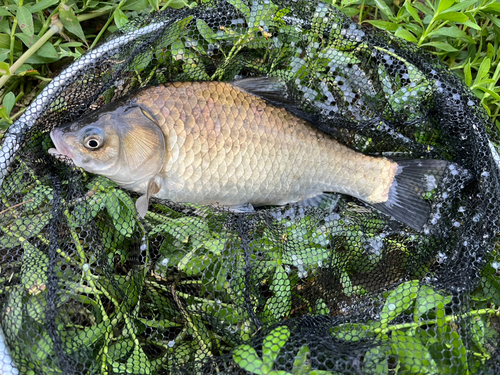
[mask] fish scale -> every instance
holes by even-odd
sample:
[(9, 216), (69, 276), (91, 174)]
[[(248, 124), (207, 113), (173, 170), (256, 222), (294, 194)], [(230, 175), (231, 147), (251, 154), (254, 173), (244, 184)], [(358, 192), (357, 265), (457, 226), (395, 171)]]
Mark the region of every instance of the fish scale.
[(256, 205), (279, 204), (294, 202), (314, 196), (326, 191), (334, 191), (352, 195), (371, 203), (383, 202), (394, 177), (396, 163), (384, 158), (373, 158), (353, 151), (314, 129), (304, 121), (285, 110), (269, 104), (264, 100), (241, 90), (228, 83), (209, 82), (203, 83), (184, 82), (152, 87), (135, 96), (138, 104), (147, 107), (166, 136), (168, 161), (162, 170), (165, 179), (175, 183), (176, 188), (165, 191), (157, 196), (180, 201), (196, 201), (206, 204), (234, 205), (250, 202)]

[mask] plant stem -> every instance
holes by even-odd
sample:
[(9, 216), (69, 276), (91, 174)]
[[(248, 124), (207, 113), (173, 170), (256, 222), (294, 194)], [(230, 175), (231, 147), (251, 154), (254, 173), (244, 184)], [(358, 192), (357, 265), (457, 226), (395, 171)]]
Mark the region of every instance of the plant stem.
[(121, 8), (125, 2), (125, 0), (121, 0), (117, 7), (113, 10), (113, 16), (110, 16), (107, 21), (103, 28), (102, 28), (90, 47), (91, 50), (98, 42), (114, 18), (114, 12), (115, 12)]
[(9, 68), (9, 74), (6, 74), (0, 77), (0, 89), (8, 80), (28, 59), (40, 48), (56, 33), (62, 29), (62, 25), (59, 20), (58, 23), (54, 22), (48, 31), (31, 47)]
[(82, 14), (77, 16), (78, 21), (81, 22), (95, 18), (109, 13), (115, 10), (114, 8), (110, 8), (102, 11), (98, 11)]
[(45, 32), (49, 29), (51, 25), (52, 19), (59, 11), (59, 9), (57, 6), (47, 18), (43, 24), (41, 29), (38, 35), (40, 37), (45, 34)]
[(18, 20), (17, 22), (17, 17), (14, 17), (14, 18), (12, 26), (11, 36), (10, 53), (10, 64), (13, 65), (14, 61), (14, 56), (15, 38), (15, 29), (16, 31)]
[(365, 0), (362, 0), (361, 7), (360, 5), (359, 21), (358, 23), (361, 25), (362, 23), (363, 12), (365, 4)]
[(450, 315), (446, 316), (442, 319), (437, 319), (429, 320), (418, 322), (395, 324), (397, 325), (390, 326), (383, 328), (377, 328), (373, 330), (373, 333), (380, 334), (385, 334), (391, 331), (404, 329), (409, 328), (415, 328), (420, 326), (431, 325), (437, 324), (439, 320), (445, 323), (450, 323), (457, 320), (467, 317), (478, 315), (482, 315), (491, 314), (500, 317), (500, 310), (491, 309), (491, 308), (484, 309), (474, 310), (467, 313), (460, 315)]

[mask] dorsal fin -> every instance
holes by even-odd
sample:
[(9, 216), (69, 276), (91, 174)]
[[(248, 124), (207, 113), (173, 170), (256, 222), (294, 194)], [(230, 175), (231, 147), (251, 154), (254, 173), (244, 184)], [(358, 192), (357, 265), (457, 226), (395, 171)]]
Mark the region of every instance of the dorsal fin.
[(306, 112), (297, 105), (296, 102), (291, 99), (285, 82), (281, 79), (277, 77), (252, 77), (231, 82), (233, 86), (235, 86), (250, 94), (260, 97), (277, 106), (284, 108), (298, 117), (313, 124), (317, 122), (316, 116)]

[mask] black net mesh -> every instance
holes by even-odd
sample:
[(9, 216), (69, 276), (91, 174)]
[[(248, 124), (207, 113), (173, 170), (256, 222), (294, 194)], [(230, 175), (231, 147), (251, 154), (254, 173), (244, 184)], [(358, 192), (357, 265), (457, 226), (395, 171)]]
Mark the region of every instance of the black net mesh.
[[(490, 262), (498, 229), (499, 162), (496, 146), (500, 139), (476, 97), (436, 59), (400, 39), (358, 26), (333, 7), (319, 2), (231, 0), (205, 3), (192, 9), (168, 10), (127, 24), (115, 37), (85, 55), (53, 81), (4, 138), (0, 216), (0, 319), (6, 342), (19, 371), (28, 374), (200, 374), (223, 373), (254, 374), (436, 374), (495, 373), (498, 369), (499, 325), (494, 295), (500, 288)], [(395, 158), (436, 159), (451, 161), (437, 188), (425, 193), (431, 207), (428, 222), (417, 231), (348, 195), (332, 194), (319, 207), (285, 206), (257, 208), (248, 212), (234, 212), (218, 207), (151, 198), (145, 219), (139, 219), (134, 205), (137, 195), (98, 175), (85, 172), (70, 161), (47, 153), (52, 146), (49, 132), (126, 95), (149, 86), (182, 81), (237, 81), (243, 77), (277, 77), (286, 84), (286, 97), (300, 115), (308, 118), (321, 130), (361, 153)], [(183, 121), (183, 108), (170, 108), (170, 115)]]

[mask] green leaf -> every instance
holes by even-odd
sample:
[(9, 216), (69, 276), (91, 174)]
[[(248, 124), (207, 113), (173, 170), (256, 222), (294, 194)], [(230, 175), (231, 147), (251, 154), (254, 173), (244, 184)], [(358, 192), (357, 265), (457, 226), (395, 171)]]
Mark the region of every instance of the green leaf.
[(0, 16), (4, 16), (11, 17), (13, 16), (13, 14), (3, 7), (0, 7)]
[(415, 374), (426, 374), (437, 375), (441, 373), (436, 363), (426, 347), (422, 344), (420, 340), (415, 337), (409, 336), (407, 332), (399, 331), (393, 331), (391, 337), (392, 344), (391, 345), (393, 354), (398, 356), (399, 361), (402, 363), (406, 371)]
[[(4, 120), (9, 122), (9, 125), (11, 122), (10, 117), (7, 113), (5, 109), (6, 108), (0, 107), (0, 118), (4, 119)], [(11, 242), (10, 240), (9, 242)]]
[(478, 316), (477, 317), (471, 316), (469, 322), (470, 320), (470, 328), (472, 335), (472, 339), (477, 348), (483, 353), (487, 353), (489, 351), (485, 347), (485, 324), (483, 320)]
[(444, 306), (451, 302), (451, 296), (444, 296), (438, 293), (432, 288), (424, 285), (425, 286), (421, 286), (418, 292), (417, 301), (416, 301), (414, 313), (416, 317), (415, 321), (418, 321), (418, 317), (419, 317), (427, 313), (428, 311), (437, 307), (444, 310)]
[(31, 6), (30, 11), (32, 13), (36, 13), (44, 10), (58, 3), (60, 1), (58, 0), (43, 0)]
[(188, 6), (187, 2), (183, 0), (169, 0), (167, 4), (168, 6), (169, 7), (175, 9), (181, 9), (187, 6)]
[(376, 347), (371, 349), (366, 352), (364, 358), (365, 368), (365, 373), (369, 374), (378, 375), (389, 375), (388, 360), (388, 356), (385, 350), (381, 347)]
[(487, 298), (497, 306), (500, 306), (500, 282), (493, 274), (489, 274), (481, 277), (481, 284), (485, 297)]
[(37, 52), (37, 55), (50, 59), (54, 59), (57, 60), (58, 56), (57, 52), (53, 46), (50, 42), (46, 42)]
[[(500, 13), (500, 3), (496, 2), (492, 2), (494, 3), (491, 3), (482, 9), (483, 12), (493, 12)], [(468, 0), (471, 1), (473, 0)]]
[(21, 240), (21, 238), (25, 240), (34, 237), (39, 234), (42, 229), (49, 223), (51, 216), (49, 212), (45, 212), (34, 215), (28, 215), (20, 217), (15, 220), (9, 225), (8, 230), (15, 236), (12, 236), (12, 241)]
[(128, 19), (126, 16), (123, 12), (122, 10), (118, 9), (116, 10), (115, 10), (113, 14), (114, 20), (115, 23), (118, 28), (121, 28), (130, 21)]
[(247, 345), (239, 345), (233, 352), (233, 359), (237, 365), (238, 365), (243, 369), (253, 374), (260, 375), (264, 375), (268, 373), (270, 369), (264, 369), (264, 363), (261, 361), (256, 352), (251, 346)]
[(8, 35), (4, 33), (3, 33), (1, 34), (0, 35), (0, 48), (4, 48), (9, 50), (10, 52), (10, 39), (11, 41), (10, 35)]
[[(432, 357), (439, 367), (440, 373), (444, 375), (467, 374), (468, 364), (468, 357), (466, 348), (459, 334), (450, 327), (450, 325), (446, 325), (441, 328), (438, 328), (436, 333), (437, 337), (428, 341), (427, 346)], [(426, 331), (420, 330), (419, 336), (423, 336)]]
[(116, 362), (122, 359), (130, 353), (133, 349), (135, 345), (133, 338), (125, 338), (127, 339), (122, 339), (115, 342), (111, 344), (108, 348), (107, 356), (109, 361)]
[(376, 20), (373, 20), (369, 21), (364, 21), (371, 24), (376, 27), (380, 29), (395, 32), (400, 26), (396, 23), (388, 21)]
[(466, 85), (470, 87), (472, 82), (472, 76), (471, 69), (470, 60), (465, 64), (464, 69), (464, 76)]
[(358, 323), (346, 323), (335, 327), (330, 330), (330, 334), (335, 338), (340, 340), (345, 341), (355, 342), (367, 338), (371, 333), (370, 331), (372, 327), (368, 326)]
[(388, 323), (401, 314), (405, 310), (407, 310), (417, 297), (419, 288), (419, 284), (418, 280), (413, 280), (401, 284), (394, 290), (389, 295), (382, 309), (380, 322), (383, 328), (387, 327)]
[(63, 24), (64, 28), (75, 35), (79, 38), (86, 43), (86, 38), (81, 26), (72, 8), (64, 4), (60, 4), (59, 9), (60, 19)]
[(190, 276), (198, 275), (208, 268), (213, 261), (213, 255), (209, 253), (207, 254), (199, 254), (198, 249), (193, 249), (186, 254), (179, 262), (177, 266), (179, 270), (184, 272)]
[(251, 15), (249, 7), (241, 0), (229, 0), (228, 2), (232, 5), (243, 14), (247, 21), (250, 17)]
[(65, 338), (65, 347), (69, 354), (82, 350), (82, 346), (89, 348), (93, 347), (96, 341), (100, 340), (107, 332), (112, 330), (107, 327), (111, 324), (111, 320), (108, 320), (92, 326), (81, 329), (70, 330), (64, 332), (65, 335), (71, 335), (67, 338)]
[(310, 363), (307, 358), (307, 357), (310, 353), (309, 347), (307, 345), (303, 345), (299, 351), (298, 352), (294, 360), (292, 372), (293, 375), (311, 375), (311, 367)]
[(474, 19), (469, 19), (463, 24), (466, 26), (474, 29), (478, 31), (480, 31), (482, 30), (480, 26), (478, 25)]
[(404, 4), (405, 9), (408, 11), (414, 20), (423, 26), (422, 20), (418, 14), (417, 10), (411, 5), (411, 1), (410, 0), (406, 0)]
[(107, 193), (106, 208), (113, 221), (115, 229), (124, 236), (129, 237), (134, 231), (136, 222), (135, 219), (135, 206), (128, 194), (119, 189), (112, 192)]
[(412, 33), (418, 38), (420, 38), (422, 35), (423, 31), (422, 27), (418, 24), (409, 22), (404, 24), (404, 28)]
[[(494, 58), (495, 54), (496, 54), (495, 49), (491, 43), (488, 43), (487, 46), (487, 57), (491, 59), (490, 60)], [(500, 58), (500, 54), (498, 57)]]
[(138, 11), (146, 9), (148, 5), (148, 1), (146, 0), (128, 0), (122, 5), (121, 9), (124, 10), (133, 10)]
[(34, 211), (38, 209), (41, 205), (49, 202), (53, 197), (51, 188), (47, 186), (43, 185), (39, 185), (27, 194), (24, 199), (27, 203), (24, 206), (27, 211)]
[(40, 73), (31, 66), (32, 65), (26, 64), (22, 64), (16, 72), (15, 74), (18, 76), (30, 76), (39, 75)]
[(396, 20), (393, 14), (393, 13), (387, 4), (386, 4), (384, 0), (374, 0), (374, 1), (376, 5), (384, 15), (386, 15), (389, 20), (394, 21)]
[(281, 326), (271, 331), (269, 335), (264, 338), (262, 348), (263, 358), (263, 364), (271, 368), (276, 360), (279, 353), (282, 348), (286, 343), (290, 336), (290, 330), (285, 326)]
[(406, 40), (410, 42), (416, 43), (418, 42), (415, 36), (404, 28), (401, 27), (396, 30), (395, 35), (396, 36)]
[(71, 214), (69, 221), (72, 227), (77, 227), (82, 226), (86, 224), (96, 216), (102, 210), (106, 207), (106, 202), (107, 198), (105, 193), (99, 191), (91, 196), (85, 205), (81, 205), (74, 209)]
[(464, 23), (470, 19), (465, 15), (465, 14), (457, 12), (446, 12), (440, 14), (435, 17), (435, 19), (438, 19), (447, 20), (459, 23)]
[(491, 66), (491, 61), (489, 58), (485, 58), (481, 63), (480, 68), (479, 66), (478, 72), (474, 81), (474, 85), (475, 84), (481, 83), (479, 82), (483, 80), (484, 76), (485, 78), (488, 74)]
[(7, 300), (4, 306), (4, 311), (9, 313), (3, 313), (3, 327), (5, 333), (12, 337), (17, 337), (19, 332), (23, 325), (23, 311), (25, 311), (25, 302), (23, 299), (24, 292), (16, 288), (7, 294)]
[(340, 7), (341, 5), (341, 8), (347, 7), (351, 5), (360, 3), (360, 0), (341, 0)]
[(454, 4), (455, 0), (440, 0), (436, 14), (437, 13), (441, 13), (452, 6)]
[(439, 29), (433, 31), (428, 34), (429, 38), (431, 36), (445, 36), (455, 38), (461, 38), (466, 36), (467, 34), (462, 30), (457, 27), (458, 26), (452, 25), (454, 26), (447, 27), (443, 27)]
[(454, 47), (447, 43), (443, 42), (442, 42), (432, 41), (434, 42), (430, 42), (422, 44), (422, 46), (431, 46), (444, 51), (449, 52), (454, 52), (458, 50), (454, 48)]
[(4, 62), (0, 62), (0, 76), (3, 75), (10, 74), (10, 65), (8, 63)]
[(16, 17), (18, 21), (18, 25), (22, 32), (28, 36), (28, 37), (32, 38), (34, 34), (34, 29), (33, 18), (31, 13), (26, 7), (22, 6), (20, 7), (19, 7), (16, 13)]
[(489, 14), (488, 13), (487, 18), (492, 21), (495, 25), (496, 26), (500, 28), (500, 19), (499, 17), (494, 15)]
[(283, 316), (287, 316), (289, 314), (291, 307), (291, 286), (290, 281), (287, 274), (281, 265), (276, 268), (272, 283), (270, 287), (271, 291), (273, 292), (273, 296), (267, 301), (266, 307), (273, 315), (278, 322)]
[[(480, 90), (492, 96), (495, 100), (499, 100), (500, 102), (500, 95), (497, 94), (497, 93), (486, 87), (480, 86), (475, 86), (474, 89)], [(495, 81), (488, 80), (492, 82), (488, 82), (488, 83), (492, 83)], [(483, 81), (483, 83), (487, 82), (488, 81)]]
[(318, 298), (316, 302), (315, 311), (316, 315), (328, 315), (330, 314), (330, 310), (329, 309), (325, 303), (322, 298)]
[[(9, 128), (11, 124), (12, 123), (4, 119), (3, 119), (1, 120), (0, 121), (0, 129), (5, 130)], [(8, 239), (7, 239), (8, 241), (6, 242), (10, 243), (12, 242)], [(0, 112), (5, 109), (1, 108), (0, 108)], [(1, 244), (4, 245), (3, 239)], [(0, 115), (0, 117), (2, 117), (1, 114)]]
[(26, 240), (22, 242), (24, 250), (23, 261), (21, 268), (21, 282), (24, 288), (28, 290), (30, 294), (36, 294), (41, 290), (45, 289), (47, 281), (47, 275), (49, 264), (49, 260), (46, 254), (45, 254)]
[(62, 43), (58, 45), (61, 47), (81, 47), (83, 44), (80, 42), (65, 42), (67, 43)]
[(7, 115), (11, 115), (10, 114), (15, 104), (16, 100), (15, 95), (11, 92), (10, 92), (6, 94), (3, 100), (3, 107), (5, 108)]
[(40, 38), (36, 35), (33, 35), (30, 37), (25, 34), (21, 33), (16, 33), (16, 37), (17, 37), (29, 48), (33, 46)]
[(219, 39), (219, 36), (215, 33), (213, 31), (207, 23), (207, 22), (201, 19), (197, 19), (196, 22), (196, 26), (198, 30), (198, 31), (204, 39), (210, 43), (214, 43), (215, 40)]
[(10, 36), (11, 32), (10, 22), (8, 21), (8, 17), (2, 17), (4, 18), (0, 20), (0, 33), (4, 33)]
[(347, 8), (343, 8), (342, 11), (344, 14), (350, 17), (352, 17), (358, 14), (359, 14), (359, 9), (356, 7), (345, 7)]
[(152, 369), (153, 367), (148, 356), (144, 352), (140, 345), (135, 345), (131, 356), (127, 360), (125, 365), (126, 373), (135, 374), (148, 375), (152, 374)]
[(210, 229), (206, 220), (202, 218), (194, 217), (183, 217), (176, 219), (165, 217), (163, 222), (155, 227), (150, 233), (150, 235), (158, 233), (170, 235), (176, 239), (185, 243), (191, 240), (195, 241), (201, 245), (206, 240), (210, 239)]
[(479, 0), (467, 0), (465, 1), (459, 1), (458, 3), (447, 9), (447, 12), (458, 12), (463, 10), (475, 4)]
[(414, 2), (413, 5), (415, 8), (419, 10), (427, 16), (430, 16), (434, 14), (434, 12), (433, 10), (422, 3), (418, 2)]

